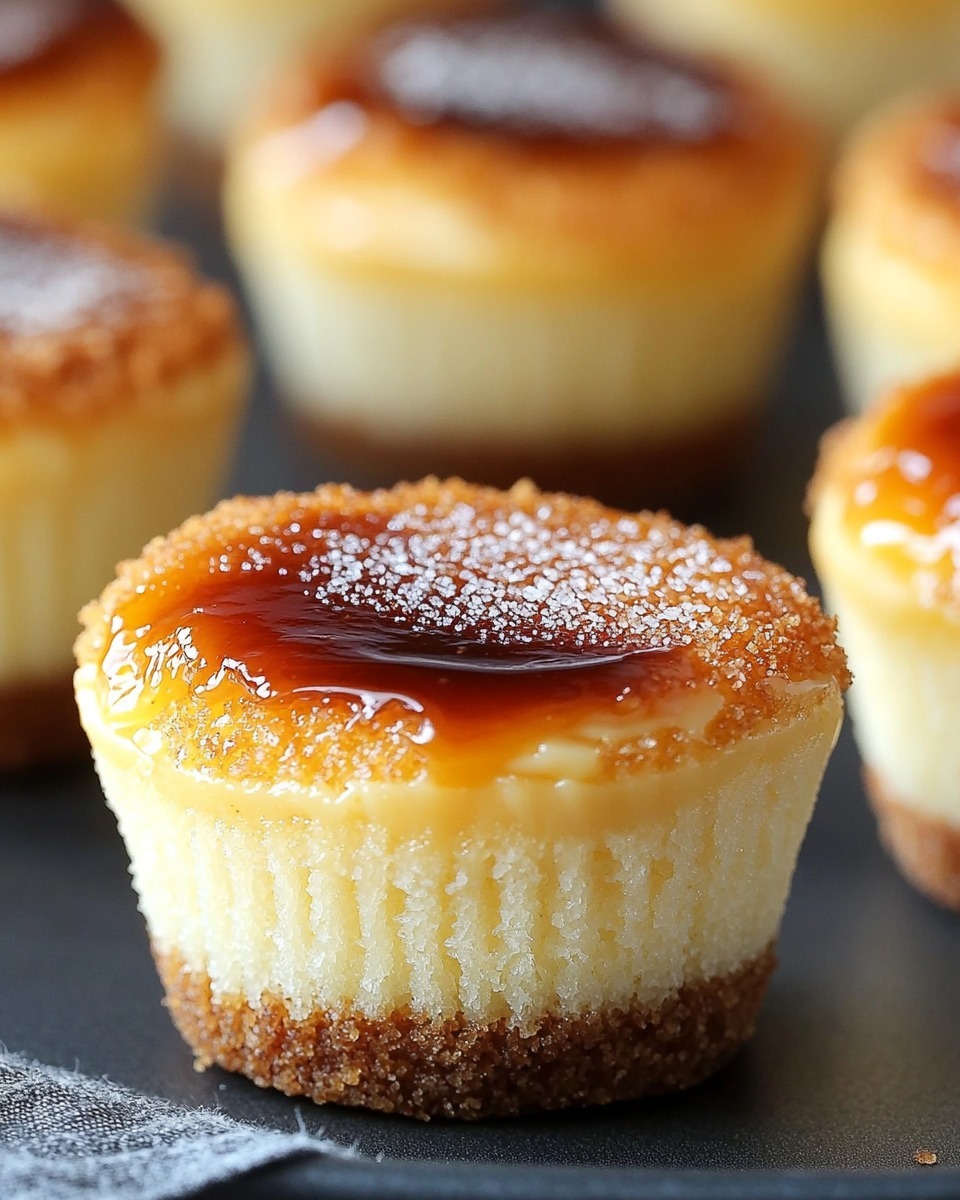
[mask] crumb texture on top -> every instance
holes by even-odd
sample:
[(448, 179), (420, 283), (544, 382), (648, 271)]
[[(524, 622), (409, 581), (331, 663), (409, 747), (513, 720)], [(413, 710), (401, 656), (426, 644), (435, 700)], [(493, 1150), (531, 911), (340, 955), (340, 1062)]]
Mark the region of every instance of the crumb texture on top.
[[(269, 570), (310, 621), (312, 607), (334, 608), (342, 615), (379, 613), (387, 624), (501, 647), (532, 644), (570, 649), (605, 648), (625, 652), (670, 648), (684, 655), (683, 687), (714, 689), (723, 702), (708, 731), (710, 745), (729, 744), (762, 721), (792, 712), (791, 683), (848, 681), (833, 624), (796, 578), (760, 557), (748, 540), (720, 540), (661, 514), (625, 514), (584, 499), (542, 493), (526, 482), (505, 493), (456, 481), (427, 480), (368, 494), (332, 484), (309, 494), (230, 500), (147, 547), (141, 559), (121, 565), (118, 577), (84, 613), (77, 658), (100, 668), (101, 699), (109, 720), (132, 733), (146, 725), (169, 736), (182, 752), (222, 771), (300, 777), (313, 758), (332, 779), (339, 770), (367, 770), (373, 776), (408, 778), (420, 768), (416, 741), (393, 707), (358, 723), (354, 707), (318, 702), (317, 695), (290, 695), (280, 706), (265, 704), (260, 682), (221, 644), (215, 659), (192, 648), (182, 633), (198, 610), (197, 587), (211, 580), (250, 580)], [(676, 676), (662, 686), (675, 690)]]
[(118, 403), (133, 403), (153, 387), (178, 378), (193, 368), (205, 366), (223, 352), (239, 346), (241, 337), (234, 305), (223, 287), (199, 279), (185, 256), (173, 248), (135, 236), (80, 223), (9, 214), (0, 217), (0, 424), (28, 416), (80, 417)]

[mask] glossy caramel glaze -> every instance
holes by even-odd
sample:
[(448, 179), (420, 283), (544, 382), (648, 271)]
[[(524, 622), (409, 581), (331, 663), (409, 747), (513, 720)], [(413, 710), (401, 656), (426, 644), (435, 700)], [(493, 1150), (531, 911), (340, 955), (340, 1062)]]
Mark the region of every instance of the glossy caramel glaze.
[(224, 288), (199, 280), (186, 258), (170, 248), (142, 238), (76, 223), (0, 214), (0, 426), (30, 418), (77, 420), (118, 402), (126, 403), (151, 387), (182, 378), (184, 371), (207, 364), (226, 351), (240, 352), (241, 334), (233, 304)]
[(335, 788), (363, 778), (413, 779), (428, 771), (437, 782), (464, 787), (508, 773), (514, 758), (543, 741), (598, 726), (609, 743), (609, 770), (683, 754), (683, 731), (636, 742), (639, 721), (669, 726), (673, 703), (703, 685), (716, 690), (719, 710), (705, 736), (709, 745), (724, 744), (791, 705), (786, 684), (847, 679), (831, 623), (795, 579), (761, 559), (747, 542), (720, 542), (661, 516), (621, 514), (590, 501), (540, 493), (527, 483), (506, 492), (427, 480), (368, 495), (332, 485), (309, 495), (231, 501), (148, 548), (84, 614), (86, 630), (78, 643), (78, 661), (97, 665), (106, 720), (149, 753), (158, 738), (176, 745), (181, 764), (249, 778), (268, 772), (275, 781), (316, 778)]
[(918, 385), (902, 388), (858, 420), (845, 423), (828, 435), (813, 488), (815, 498), (830, 486), (839, 487), (847, 530), (865, 548), (911, 578), (926, 601), (932, 603), (960, 597), (960, 374), (941, 377)]
[(352, 102), (370, 110), (388, 109), (415, 126), (445, 124), (526, 139), (583, 143), (660, 140), (702, 143), (730, 130), (736, 121), (735, 94), (729, 82), (700, 64), (645, 43), (627, 41), (602, 20), (555, 9), (413, 20), (390, 25), (360, 45), (343, 63), (323, 99), (327, 103)]

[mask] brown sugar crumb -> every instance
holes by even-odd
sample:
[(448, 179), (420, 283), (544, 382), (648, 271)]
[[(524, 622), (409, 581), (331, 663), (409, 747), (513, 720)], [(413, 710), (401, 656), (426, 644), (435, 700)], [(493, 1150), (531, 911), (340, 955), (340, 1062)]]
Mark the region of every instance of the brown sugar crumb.
[[(416, 731), (405, 716), (360, 718), (345, 705), (317, 702), (325, 677), (275, 698), (267, 682), (211, 635), (201, 653), (191, 641), (190, 614), (210, 608), (202, 588), (229, 589), (231, 612), (257, 596), (258, 580), (270, 575), (305, 627), (330, 610), (446, 639), (464, 638), (493, 647), (543, 646), (573, 654), (670, 651), (684, 660), (683, 688), (710, 689), (718, 699), (718, 715), (690, 745), (634, 744), (615, 760), (623, 770), (731, 745), (766, 721), (792, 718), (798, 703), (788, 685), (817, 682), (845, 687), (849, 677), (833, 624), (796, 578), (762, 558), (747, 539), (717, 540), (701, 527), (685, 527), (662, 513), (626, 514), (585, 499), (541, 492), (526, 481), (505, 492), (456, 481), (425, 480), (369, 494), (330, 484), (313, 493), (229, 501), (148, 547), (82, 616), (87, 630), (76, 644), (79, 660), (104, 670), (106, 714), (128, 725), (148, 722), (191, 756), (189, 765), (249, 779), (268, 773), (273, 781), (316, 779), (315, 748), (323, 746), (323, 782), (336, 788), (361, 772), (368, 778), (412, 779), (423, 769)], [(655, 718), (657, 701), (677, 690), (676, 676), (669, 673), (645, 700)]]
[(45, 419), (78, 420), (117, 403), (136, 403), (139, 397), (240, 347), (242, 339), (234, 304), (224, 287), (199, 279), (185, 255), (170, 247), (130, 234), (77, 222), (8, 214), (0, 216), (0, 426)]
[(934, 1150), (921, 1148), (915, 1151), (914, 1156), (914, 1160), (917, 1165), (926, 1166), (938, 1165), (938, 1155)]
[(215, 1065), (244, 1074), (256, 1084), (322, 1102), (364, 1107), (428, 1120), (433, 1117), (476, 1119), (601, 1104), (679, 1091), (702, 1081), (724, 1064), (750, 1036), (776, 959), (772, 946), (725, 976), (686, 983), (655, 1008), (644, 1005), (572, 1015), (545, 1014), (535, 1029), (523, 1032), (502, 1020), (485, 1026), (460, 1017), (440, 1022), (401, 1011), (378, 1020), (351, 1012), (318, 1011), (301, 1020), (291, 1019), (286, 1001), (268, 995), (252, 1003), (241, 997), (215, 997), (207, 974), (191, 970), (177, 955), (154, 952), (173, 1019), (196, 1056), (198, 1068)]
[(864, 784), (877, 820), (881, 840), (903, 874), (912, 885), (934, 902), (952, 910), (960, 911), (960, 831), (945, 821), (918, 811), (893, 794), (877, 771), (864, 770)]

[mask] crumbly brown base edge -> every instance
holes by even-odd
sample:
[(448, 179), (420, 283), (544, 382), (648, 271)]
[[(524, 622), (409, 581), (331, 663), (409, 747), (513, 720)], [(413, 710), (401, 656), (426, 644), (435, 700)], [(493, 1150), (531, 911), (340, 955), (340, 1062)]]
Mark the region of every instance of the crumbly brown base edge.
[(864, 783), (877, 819), (880, 839), (906, 879), (931, 900), (950, 909), (960, 911), (960, 829), (918, 811), (894, 795), (877, 772), (864, 769)]
[(304, 1019), (292, 1019), (285, 1001), (265, 995), (255, 1007), (241, 998), (214, 997), (208, 975), (189, 969), (176, 954), (154, 953), (175, 1024), (195, 1053), (198, 1070), (215, 1064), (243, 1074), (258, 1085), (324, 1102), (363, 1107), (420, 1118), (446, 1117), (469, 1119), (510, 1116), (535, 1111), (597, 1105), (678, 1091), (699, 1083), (725, 1063), (751, 1035), (776, 957), (772, 945), (728, 974), (684, 985), (656, 1007), (641, 1005), (575, 1015), (546, 1014), (532, 1031), (522, 1032), (502, 1020), (492, 1024), (475, 1024), (462, 1017), (439, 1022), (400, 1011), (378, 1020), (351, 1013), (319, 1011)]
[[(760, 407), (751, 401), (721, 421), (707, 419), (698, 429), (668, 438), (628, 438), (606, 445), (592, 445), (582, 439), (564, 446), (547, 446), (519, 441), (485, 445), (475, 439), (461, 444), (391, 437), (378, 439), (376, 433), (318, 417), (305, 417), (300, 404), (292, 417), (293, 435), (321, 458), (348, 463), (372, 482), (420, 478), (426, 475), (457, 476), (477, 483), (509, 489), (520, 478), (531, 478), (540, 489), (588, 496), (627, 510), (672, 508), (703, 496), (714, 496), (730, 486), (758, 435)], [(316, 402), (315, 409), (322, 413), (322, 402)]]
[(74, 693), (72, 674), (67, 673), (62, 678), (39, 682), (25, 682), (0, 687), (0, 771), (9, 772), (78, 760), (89, 755), (89, 744), (80, 724)]

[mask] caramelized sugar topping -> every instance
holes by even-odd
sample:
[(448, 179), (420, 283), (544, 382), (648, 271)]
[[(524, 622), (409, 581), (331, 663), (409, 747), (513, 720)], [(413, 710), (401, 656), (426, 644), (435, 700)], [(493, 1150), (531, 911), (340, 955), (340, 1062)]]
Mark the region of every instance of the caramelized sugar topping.
[(863, 442), (850, 467), (848, 522), (863, 544), (906, 561), (916, 571), (925, 589), (951, 587), (960, 579), (960, 375), (953, 375), (901, 390), (863, 423)]
[(108, 13), (114, 13), (116, 8), (105, 0), (0, 0), (0, 74), (32, 63), (58, 49), (76, 30)]
[(232, 302), (223, 288), (199, 280), (183, 255), (163, 245), (130, 235), (70, 222), (0, 214), (0, 430), (6, 422), (54, 416), (74, 420), (117, 403), (134, 403), (142, 394), (241, 346), (241, 336)]
[(348, 63), (328, 100), (392, 109), (414, 125), (450, 124), (531, 139), (599, 141), (656, 141), (705, 142), (731, 130), (735, 117), (732, 87), (718, 75), (697, 64), (646, 43), (627, 41), (601, 20), (555, 10), (439, 19), (420, 19), (396, 24), (374, 35)]
[[(231, 501), (153, 545), (84, 614), (87, 630), (78, 643), (79, 660), (99, 665), (107, 719), (148, 752), (158, 737), (176, 746), (182, 763), (230, 774), (318, 780), (337, 788), (365, 778), (413, 779), (428, 771), (436, 781), (466, 785), (502, 775), (545, 740), (565, 737), (599, 721), (609, 744), (611, 771), (623, 764), (622, 746), (645, 719), (662, 728), (674, 699), (704, 685), (715, 689), (721, 711), (709, 733), (715, 741), (729, 740), (784, 704), (782, 683), (846, 678), (829, 622), (793, 578), (759, 558), (747, 542), (719, 542), (658, 515), (627, 516), (586, 501), (540, 493), (526, 484), (508, 493), (428, 480), (369, 495), (330, 486), (310, 495)], [(628, 758), (669, 756), (669, 738), (634, 746)]]

